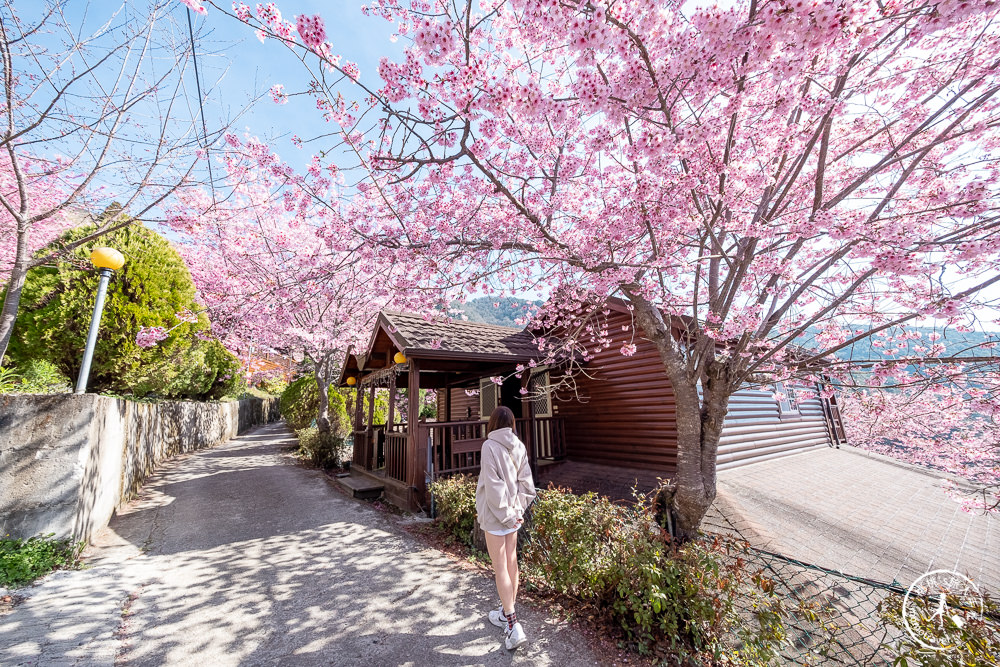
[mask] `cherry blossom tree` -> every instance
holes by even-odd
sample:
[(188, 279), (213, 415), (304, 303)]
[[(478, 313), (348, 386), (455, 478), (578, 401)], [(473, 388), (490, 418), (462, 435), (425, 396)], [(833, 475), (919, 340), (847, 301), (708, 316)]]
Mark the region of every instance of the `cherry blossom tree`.
[(307, 189), (299, 177), (257, 138), (226, 135), (225, 167), (227, 178), (224, 198), (216, 202), (211, 193), (203, 189), (180, 192), (169, 209), (168, 223), (181, 239), (177, 246), (189, 267), (216, 334), (229, 350), (242, 351), (268, 349), (311, 361), (320, 393), (317, 427), (323, 433), (330, 433), (328, 389), (348, 348), (363, 349), (379, 311), (389, 306), (429, 314), (447, 302), (447, 292), (428, 288), (408, 263), (398, 262), (392, 252), (366, 242), (353, 223), (352, 207), (338, 203), (336, 178), (314, 170)]
[(0, 138), (0, 259), (6, 295), (0, 315), (0, 362), (10, 340), (27, 271), (53, 258), (33, 255), (60, 232), (115, 202), (130, 215), (103, 218), (95, 232), (73, 243), (75, 248), (136, 219), (148, 219), (175, 189), (184, 185), (200, 161), (200, 137), (188, 107), (177, 104), (191, 55), (187, 40), (174, 40), (168, 13), (176, 8), (175, 2), (152, 2), (142, 7), (91, 5), (91, 15), (100, 14), (101, 25), (82, 28), (75, 17), (82, 5), (59, 0), (25, 5), (6, 0), (0, 6), (0, 55), (2, 59), (2, 132)]
[(893, 391), (864, 391), (849, 397), (844, 403), (844, 419), (851, 443), (874, 452), (966, 478), (977, 486), (972, 489), (964, 488), (950, 480), (946, 488), (968, 512), (1000, 510), (1000, 431), (991, 420), (983, 416), (970, 396), (979, 397), (987, 390), (982, 387), (957, 387), (949, 383), (931, 383)]
[[(614, 294), (627, 300), (640, 334), (655, 344), (676, 396), (678, 464), (668, 503), (680, 538), (693, 536), (716, 493), (716, 455), (730, 396), (742, 386), (789, 378), (851, 380), (873, 388), (955, 380), (968, 387), (975, 373), (996, 373), (997, 359), (989, 350), (975, 350), (960, 360), (917, 349), (851, 365), (835, 355), (885, 331), (899, 339), (913, 325), (932, 318), (947, 326), (972, 327), (995, 302), (1000, 269), (997, 197), (1000, 83), (997, 3), (956, 0), (745, 0), (730, 7), (685, 5), (678, 0), (489, 0), (460, 2), (375, 0), (366, 10), (390, 20), (409, 45), (401, 62), (382, 61), (376, 79), (334, 53), (318, 17), (283, 19), (277, 6), (205, 3), (293, 51), (313, 79), (309, 89), (335, 137), (323, 153), (353, 154), (364, 176), (353, 185), (366, 197), (369, 242), (488, 291), (544, 281), (555, 294), (534, 324), (561, 332), (541, 342), (555, 360), (568, 348), (585, 360), (610, 340), (600, 321), (604, 299)], [(1000, 405), (995, 392), (975, 397), (977, 413), (994, 428)]]

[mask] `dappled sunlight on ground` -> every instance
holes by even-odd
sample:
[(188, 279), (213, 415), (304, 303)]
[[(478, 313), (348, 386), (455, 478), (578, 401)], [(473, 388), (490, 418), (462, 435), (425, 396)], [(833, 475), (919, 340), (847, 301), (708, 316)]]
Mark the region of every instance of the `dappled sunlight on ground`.
[(561, 665), (596, 664), (580, 635), (563, 623), (522, 605), (519, 611), (532, 643), (513, 655), (500, 646), (501, 632), (485, 619), (496, 600), (492, 579), (457, 567), (443, 554), (416, 542), (371, 506), (341, 495), (321, 472), (300, 467), (290, 458), (288, 432), (274, 425), (226, 445), (171, 461), (113, 521), (90, 552), (90, 571), (57, 573), (38, 586), (24, 603), (0, 619), (0, 643), (9, 646), (16, 665), (55, 660), (95, 664), (125, 664), (150, 665), (202, 662), (209, 664), (504, 664)]

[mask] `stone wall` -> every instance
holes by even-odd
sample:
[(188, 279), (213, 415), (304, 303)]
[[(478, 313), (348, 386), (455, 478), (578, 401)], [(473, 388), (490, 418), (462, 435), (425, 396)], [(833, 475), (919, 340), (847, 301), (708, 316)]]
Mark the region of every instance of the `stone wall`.
[(21, 537), (51, 533), (76, 540), (89, 540), (95, 531), (107, 524), (117, 506), (131, 498), (160, 461), (177, 454), (220, 444), (256, 424), (272, 422), (278, 418), (278, 400), (254, 398), (222, 403), (171, 402), (141, 403), (91, 394), (79, 395), (0, 395), (0, 534)]

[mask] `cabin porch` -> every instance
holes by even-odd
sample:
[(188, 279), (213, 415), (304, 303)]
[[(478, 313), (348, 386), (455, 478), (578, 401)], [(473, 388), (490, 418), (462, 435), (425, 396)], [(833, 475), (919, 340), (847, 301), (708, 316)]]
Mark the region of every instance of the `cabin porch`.
[[(541, 462), (561, 460), (566, 454), (566, 427), (562, 418), (552, 413), (547, 384), (548, 375), (536, 366), (537, 348), (529, 332), (496, 326), (455, 322), (435, 323), (403, 313), (382, 313), (365, 354), (347, 354), (339, 385), (355, 387), (352, 468), (357, 474), (382, 483), (388, 500), (409, 510), (428, 509), (427, 483), (445, 475), (478, 472), (481, 446), (486, 438), (487, 419), (494, 406), (503, 405), (514, 411), (518, 436), (525, 443), (533, 472)], [(437, 397), (435, 415), (421, 419), (421, 391), (433, 391)], [(375, 419), (377, 396), (388, 397), (385, 419)], [(475, 396), (475, 415), (465, 402)]]

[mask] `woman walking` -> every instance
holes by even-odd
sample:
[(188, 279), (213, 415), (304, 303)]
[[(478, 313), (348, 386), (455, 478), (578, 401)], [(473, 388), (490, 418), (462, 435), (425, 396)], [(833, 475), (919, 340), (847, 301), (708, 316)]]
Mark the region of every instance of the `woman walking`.
[(488, 434), (481, 451), (481, 467), (476, 494), (477, 519), (485, 534), (485, 539), (494, 570), (496, 586), (501, 600), (501, 607), (489, 612), (489, 619), (493, 624), (504, 628), (505, 645), (508, 650), (516, 649), (528, 641), (517, 617), (515, 607), (519, 578), (517, 558), (517, 533), (523, 522), (523, 514), (535, 497), (535, 490), (524, 444), (518, 438), (513, 429), (515, 422), (514, 414), (509, 408), (501, 406), (494, 410), (487, 425)]

